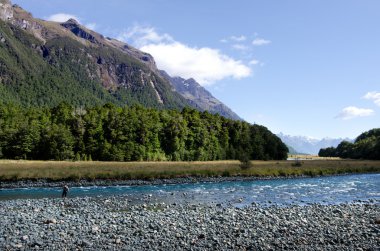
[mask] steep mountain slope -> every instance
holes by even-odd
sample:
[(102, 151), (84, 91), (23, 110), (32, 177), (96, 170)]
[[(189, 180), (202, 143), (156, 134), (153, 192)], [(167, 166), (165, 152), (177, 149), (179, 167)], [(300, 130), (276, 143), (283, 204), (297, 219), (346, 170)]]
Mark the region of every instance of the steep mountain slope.
[(282, 133), (276, 135), (286, 144), (291, 147), (296, 151), (300, 153), (313, 154), (318, 154), (319, 150), (322, 148), (331, 147), (335, 147), (344, 140), (351, 141), (353, 141), (349, 139), (337, 138), (338, 139), (328, 138), (318, 139), (302, 136), (294, 136), (286, 135)]
[(164, 79), (159, 74), (152, 57), (124, 43), (105, 37), (82, 26), (74, 20), (69, 20), (64, 23), (49, 22), (33, 18), (31, 14), (5, 0), (1, 0), (0, 7), (0, 93), (1, 91), (0, 102), (9, 102), (18, 103), (24, 106), (53, 106), (63, 101), (76, 105), (91, 105), (109, 102), (119, 105), (141, 104), (148, 107), (165, 108), (182, 108), (190, 105), (182, 96), (173, 90), (171, 85)]
[(304, 154), (297, 151), (292, 147), (288, 145), (287, 145), (289, 152), (288, 153), (293, 155), (302, 154)]
[(213, 96), (193, 79), (186, 80), (178, 77), (172, 78), (163, 71), (159, 71), (152, 56), (137, 49), (127, 44), (104, 36), (88, 29), (72, 19), (62, 23), (51, 22), (37, 19), (17, 5), (12, 5), (9, 0), (0, 0), (0, 94), (0, 102), (7, 103), (15, 103), (24, 106), (54, 106), (64, 101), (77, 106), (90, 106), (109, 102), (118, 105), (125, 105), (140, 104), (147, 107), (180, 109), (186, 106), (213, 113), (217, 113), (228, 118), (240, 120), (239, 116)]
[(241, 120), (241, 118), (229, 108), (216, 98), (209, 92), (197, 82), (191, 78), (186, 80), (180, 77), (172, 77), (168, 75), (165, 71), (160, 71), (161, 75), (167, 80), (168, 80), (178, 93), (179, 93), (191, 104), (198, 109), (204, 111), (208, 111), (215, 114), (219, 114), (225, 117), (237, 120)]

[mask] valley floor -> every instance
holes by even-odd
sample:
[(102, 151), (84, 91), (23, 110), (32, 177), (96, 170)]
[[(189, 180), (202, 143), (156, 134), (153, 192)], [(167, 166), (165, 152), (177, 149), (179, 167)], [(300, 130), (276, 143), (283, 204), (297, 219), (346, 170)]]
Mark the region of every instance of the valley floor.
[(100, 185), (118, 185), (122, 184), (129, 185), (196, 182), (201, 181), (212, 181), (279, 178), (290, 178), (294, 177), (336, 175), (356, 173), (380, 173), (380, 161), (325, 159), (323, 160), (299, 160), (277, 161), (252, 161), (251, 168), (242, 170), (239, 161), (218, 161), (196, 162), (105, 162), (89, 161), (85, 162), (61, 161), (30, 161), (0, 160), (0, 187), (60, 186), (67, 181), (73, 186)]
[(266, 207), (255, 204), (243, 208), (223, 207), (219, 205), (189, 204), (151, 204), (129, 205), (126, 197), (113, 197), (109, 198), (79, 198), (0, 201), (0, 249), (5, 250), (197, 250), (358, 250), (379, 250), (380, 244), (379, 234), (380, 228), (379, 201), (369, 201), (359, 204), (293, 206), (285, 207), (276, 206)]

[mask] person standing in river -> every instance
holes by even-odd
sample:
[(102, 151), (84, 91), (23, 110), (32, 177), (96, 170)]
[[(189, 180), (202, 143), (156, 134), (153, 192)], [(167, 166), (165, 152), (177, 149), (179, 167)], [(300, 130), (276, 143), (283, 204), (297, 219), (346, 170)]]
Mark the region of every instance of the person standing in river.
[(69, 187), (65, 184), (63, 187), (62, 198), (66, 198), (67, 196), (68, 190), (69, 192)]

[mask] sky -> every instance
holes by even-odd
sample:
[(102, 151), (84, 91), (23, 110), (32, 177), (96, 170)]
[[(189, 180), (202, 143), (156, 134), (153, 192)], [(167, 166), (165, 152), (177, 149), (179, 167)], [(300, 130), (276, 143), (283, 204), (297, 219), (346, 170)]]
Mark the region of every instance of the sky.
[(159, 68), (165, 70), (171, 75), (195, 79), (215, 96), (248, 122), (263, 125), (273, 132), (317, 138), (355, 138), (361, 133), (380, 126), (380, 0), (285, 0), (281, 1), (269, 0), (190, 0), (34, 0), (12, 0), (40, 19), (62, 22), (73, 17), (82, 24), (106, 36), (119, 39), (153, 55)]

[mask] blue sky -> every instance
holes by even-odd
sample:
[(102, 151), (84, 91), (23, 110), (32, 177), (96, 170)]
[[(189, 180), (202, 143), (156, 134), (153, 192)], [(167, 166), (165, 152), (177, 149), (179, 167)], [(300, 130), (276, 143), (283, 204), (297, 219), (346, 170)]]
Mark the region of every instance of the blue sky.
[(122, 40), (152, 54), (155, 58), (159, 67), (174, 75), (194, 78), (248, 122), (261, 124), (269, 128), (272, 132), (315, 137), (356, 137), (362, 132), (380, 126), (380, 0), (309, 0), (260, 1), (256, 0), (194, 0), (190, 1), (180, 0), (106, 0), (12, 0), (39, 18), (60, 21), (73, 16), (84, 25), (104, 35)]

